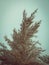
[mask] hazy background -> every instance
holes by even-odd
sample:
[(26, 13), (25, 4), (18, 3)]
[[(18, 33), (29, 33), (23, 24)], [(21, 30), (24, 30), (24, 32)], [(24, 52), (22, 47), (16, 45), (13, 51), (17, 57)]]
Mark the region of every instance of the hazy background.
[(37, 11), (35, 20), (38, 20), (36, 21), (41, 20), (42, 20), (42, 22), (39, 28), (39, 31), (37, 35), (38, 35), (38, 38), (37, 38), (40, 42), (41, 43), (43, 48), (46, 49), (45, 54), (49, 54), (49, 0), (0, 0), (0, 42), (1, 42), (5, 43), (5, 46), (6, 44), (6, 42), (5, 42), (3, 37), (6, 35), (9, 36), (7, 37), (11, 39), (11, 36), (13, 28), (16, 28), (17, 32), (19, 28), (20, 30), (20, 25), (22, 21), (22, 15), (24, 8), (28, 14), (28, 16), (36, 9), (38, 8), (38, 13)]

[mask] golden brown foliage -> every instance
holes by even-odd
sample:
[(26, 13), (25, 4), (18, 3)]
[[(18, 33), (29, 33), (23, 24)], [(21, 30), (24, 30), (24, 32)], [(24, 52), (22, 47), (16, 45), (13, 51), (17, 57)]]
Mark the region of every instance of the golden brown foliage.
[[(6, 65), (4, 64), (9, 65), (42, 65), (42, 62), (43, 63), (43, 65), (44, 65), (44, 63), (45, 62), (43, 62), (40, 60), (39, 61), (39, 57), (41, 53), (42, 51), (43, 53), (44, 49), (43, 51), (41, 47), (37, 47), (36, 44), (39, 44), (40, 45), (39, 41), (32, 41), (31, 37), (35, 37), (33, 36), (37, 37), (35, 35), (38, 31), (38, 27), (40, 26), (40, 22), (42, 21), (36, 22), (35, 23), (33, 22), (35, 17), (35, 13), (37, 12), (37, 8), (31, 15), (32, 16), (28, 17), (26, 15), (25, 9), (23, 13), (23, 18), (20, 31), (18, 33), (14, 28), (12, 38), (13, 39), (11, 42), (11, 40), (6, 37), (8, 36), (3, 37), (5, 38), (5, 41), (7, 41), (8, 45), (13, 49), (9, 50), (7, 49), (6, 46), (1, 43), (0, 42), (0, 46), (2, 46), (2, 48), (0, 48), (0, 59), (1, 63), (0, 61), (1, 65)], [(34, 24), (33, 25), (33, 23), (34, 23)], [(39, 63), (38, 64), (38, 62), (39, 62)]]

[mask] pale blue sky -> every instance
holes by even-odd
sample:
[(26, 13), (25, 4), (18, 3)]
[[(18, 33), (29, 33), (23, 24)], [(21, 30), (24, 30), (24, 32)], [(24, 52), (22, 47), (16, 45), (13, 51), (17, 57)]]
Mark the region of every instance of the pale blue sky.
[(11, 36), (13, 28), (16, 28), (17, 32), (19, 28), (20, 30), (20, 25), (22, 21), (22, 15), (24, 8), (28, 14), (28, 16), (36, 9), (38, 8), (38, 13), (37, 11), (35, 20), (38, 20), (36, 21), (41, 20), (42, 20), (41, 26), (40, 26), (38, 34), (38, 38), (37, 38), (41, 43), (43, 48), (47, 50), (46, 51), (45, 53), (49, 54), (49, 0), (0, 0), (0, 41), (5, 43), (4, 38), (3, 39), (4, 35), (7, 35), (10, 39), (11, 37)]

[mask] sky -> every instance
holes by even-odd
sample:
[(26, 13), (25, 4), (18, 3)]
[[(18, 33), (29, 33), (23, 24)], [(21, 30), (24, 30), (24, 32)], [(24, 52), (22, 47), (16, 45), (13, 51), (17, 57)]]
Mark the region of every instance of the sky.
[(49, 0), (0, 0), (0, 42), (5, 43), (5, 45), (8, 44), (4, 41), (4, 37), (6, 34), (8, 38), (12, 39), (11, 35), (12, 33), (12, 31), (15, 27), (17, 31), (20, 29), (20, 25), (22, 22), (23, 11), (26, 10), (26, 11), (28, 15), (29, 17), (30, 15), (34, 10), (38, 8), (38, 12), (36, 14), (35, 20), (37, 21), (42, 20), (41, 24), (39, 28), (39, 32), (37, 33), (38, 37), (37, 39), (39, 40), (42, 45), (42, 48), (45, 49), (46, 49), (45, 54), (49, 54)]

